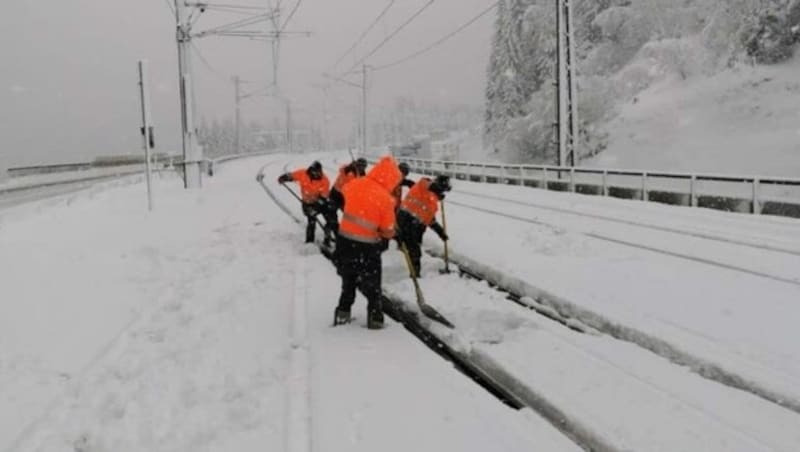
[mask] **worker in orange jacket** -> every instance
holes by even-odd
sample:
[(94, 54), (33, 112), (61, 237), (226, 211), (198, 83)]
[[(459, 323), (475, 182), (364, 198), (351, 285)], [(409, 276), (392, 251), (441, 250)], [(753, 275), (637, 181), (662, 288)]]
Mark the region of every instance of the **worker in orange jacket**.
[(403, 179), (402, 179), (400, 184), (393, 190), (392, 194), (395, 199), (396, 205), (396, 209), (399, 209), (402, 201), (403, 195), (403, 187), (407, 187), (409, 188), (413, 187), (415, 183), (407, 177), (410, 172), (410, 168), (408, 164), (402, 161), (398, 166), (402, 174)]
[(315, 160), (308, 168), (303, 168), (281, 175), (278, 179), (278, 183), (295, 182), (300, 186), (303, 212), (307, 219), (306, 236), (305, 243), (313, 243), (315, 238), (316, 220), (317, 215), (322, 215), (326, 222), (324, 229), (325, 237), (325, 244), (329, 245), (338, 226), (338, 221), (335, 210), (329, 200), (330, 186), (329, 178), (324, 174), (321, 163)]
[(436, 220), (435, 216), (438, 210), (439, 202), (445, 198), (445, 193), (452, 189), (448, 175), (440, 175), (433, 180), (424, 176), (413, 186), (403, 200), (397, 215), (398, 238), (406, 246), (416, 275), (420, 276), (421, 245), (424, 233), (428, 227), (434, 230), (444, 242), (450, 239), (442, 227)]
[(340, 210), (343, 203), (343, 199), (341, 191), (344, 186), (351, 181), (366, 174), (367, 162), (366, 158), (359, 158), (354, 161), (339, 168), (338, 174), (330, 193), (330, 198), (335, 208)]
[(351, 317), (350, 313), (357, 289), (367, 298), (367, 326), (371, 329), (380, 329), (384, 323), (381, 294), (381, 274), (382, 268), (381, 253), (387, 249), (389, 240), (395, 236), (395, 204), (391, 192), (400, 182), (402, 176), (394, 159), (390, 155), (381, 159), (369, 172), (365, 177), (355, 179), (344, 186), (342, 193), (344, 199), (343, 212), (337, 238), (337, 244), (334, 256), (338, 274), (342, 277), (342, 287), (338, 305), (334, 315), (334, 325), (348, 323)]

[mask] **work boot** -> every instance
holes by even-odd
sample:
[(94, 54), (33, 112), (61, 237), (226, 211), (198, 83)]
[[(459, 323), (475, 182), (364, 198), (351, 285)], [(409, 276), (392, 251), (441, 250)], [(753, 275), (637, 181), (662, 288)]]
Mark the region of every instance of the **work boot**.
[(346, 324), (351, 321), (351, 314), (350, 309), (348, 309), (337, 307), (334, 314), (334, 326)]
[(368, 312), (367, 325), (368, 329), (382, 329), (384, 325), (384, 317), (382, 312), (378, 310), (373, 310)]

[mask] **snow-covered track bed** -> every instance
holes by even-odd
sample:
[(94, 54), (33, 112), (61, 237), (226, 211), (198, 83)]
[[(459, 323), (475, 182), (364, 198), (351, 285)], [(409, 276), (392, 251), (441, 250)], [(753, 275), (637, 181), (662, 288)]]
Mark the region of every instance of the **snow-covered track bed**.
[[(534, 409), (587, 450), (708, 450), (712, 451), (795, 450), (800, 446), (800, 435), (793, 426), (800, 422), (798, 414), (746, 392), (737, 390), (702, 377), (633, 343), (621, 341), (586, 324), (570, 313), (535, 298), (526, 298), (504, 280), (494, 281), (500, 290), (490, 287), (486, 281), (466, 280), (455, 275), (439, 276), (440, 262), (424, 261), (422, 284), (429, 302), (457, 326), (453, 331), (418, 316), (411, 286), (399, 252), (392, 250), (385, 255), (385, 286), (394, 315), (418, 331), (418, 335), (429, 336), (501, 387), (519, 401)], [(509, 292), (518, 304), (529, 304), (533, 311), (508, 302)], [(467, 269), (473, 276), (481, 278), (482, 268)]]
[[(782, 219), (772, 224), (771, 217), (759, 217), (745, 216), (739, 221), (717, 218), (699, 227), (696, 223), (697, 217), (681, 216), (680, 209), (672, 209), (672, 218), (665, 222), (663, 215), (632, 215), (628, 209), (619, 208), (613, 209), (606, 208), (601, 210), (585, 204), (575, 203), (578, 205), (566, 207), (542, 200), (536, 202), (518, 194), (501, 196), (479, 192), (471, 188), (455, 190), (457, 194), (517, 205), (523, 208), (531, 208), (538, 212), (542, 210), (607, 222), (638, 227), (688, 236), (779, 253), (800, 256), (800, 221), (796, 221), (792, 224)], [(757, 234), (753, 229), (754, 224), (761, 228), (766, 225), (770, 228), (767, 233)]]
[[(593, 239), (695, 262), (770, 280), (800, 286), (800, 265), (791, 265), (800, 263), (800, 253), (790, 250), (781, 250), (767, 246), (758, 246), (725, 239), (702, 237), (687, 231), (671, 231), (655, 226), (644, 226), (637, 224), (586, 225), (581, 223), (581, 219), (569, 221), (562, 215), (550, 212), (537, 206), (493, 197), (488, 197), (492, 207), (462, 201), (461, 197), (455, 197), (450, 203), (457, 206), (557, 230), (570, 229)], [(680, 241), (675, 241), (675, 236), (682, 236)], [(612, 223), (611, 220), (603, 219), (599, 221)], [(470, 192), (471, 197), (477, 196)]]

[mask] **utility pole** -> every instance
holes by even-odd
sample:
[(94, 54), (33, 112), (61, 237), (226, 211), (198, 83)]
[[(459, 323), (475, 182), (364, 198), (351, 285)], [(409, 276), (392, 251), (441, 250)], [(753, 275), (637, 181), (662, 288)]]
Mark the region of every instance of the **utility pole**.
[(557, 129), (556, 138), (558, 149), (558, 166), (575, 166), (577, 161), (579, 138), (578, 103), (576, 85), (576, 78), (575, 35), (573, 23), (572, 0), (556, 0), (556, 31), (557, 35), (556, 88), (556, 117)]
[(362, 138), (361, 142), (362, 146), (362, 156), (366, 156), (368, 151), (367, 110), (367, 67), (365, 63), (362, 67), (362, 113), (361, 124)]
[(184, 165), (184, 186), (188, 189), (200, 188), (202, 184), (200, 165), (202, 158), (202, 151), (196, 145), (195, 127), (193, 122), (194, 112), (192, 85), (190, 50), (191, 38), (191, 28), (185, 2), (181, 0), (174, 0), (176, 16), (176, 38), (178, 50), (179, 79), (182, 125), (182, 146)]
[(149, 82), (148, 65), (146, 60), (140, 60), (138, 64), (140, 94), (142, 114), (142, 134), (144, 139), (145, 159), (146, 179), (148, 208), (149, 212), (153, 210), (153, 200), (151, 184), (151, 150), (154, 145), (153, 134), (153, 127), (151, 122), (151, 118), (149, 90)]
[(240, 148), (241, 138), (241, 112), (240, 103), (242, 98), (240, 89), (241, 81), (240, 76), (234, 76), (233, 79), (235, 95), (235, 133), (234, 142), (235, 154), (239, 154), (241, 150)]

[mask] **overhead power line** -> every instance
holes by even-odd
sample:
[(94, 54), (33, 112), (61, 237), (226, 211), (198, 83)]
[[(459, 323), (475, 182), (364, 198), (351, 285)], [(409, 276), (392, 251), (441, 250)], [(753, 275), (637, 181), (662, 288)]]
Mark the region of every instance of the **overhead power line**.
[(302, 3), (303, 0), (298, 0), (287, 18), (281, 27), (280, 30), (282, 32), (290, 22)]
[(177, 14), (173, 5), (170, 1), (171, 0), (164, 0), (168, 8), (169, 8), (173, 15)]
[(495, 8), (501, 1), (497, 1), (479, 14), (453, 31), (436, 41), (422, 49), (393, 62), (373, 67), (373, 71), (378, 71), (390, 68), (399, 65), (419, 56), (431, 50), (455, 36), (476, 22)]
[(418, 17), (428, 8), (433, 4), (435, 0), (430, 0), (419, 9), (396, 29), (391, 33), (367, 54), (349, 68), (344, 74), (348, 73), (363, 63), (370, 57), (373, 55), (385, 45)]
[(389, 2), (372, 22), (361, 34), (356, 40), (336, 61), (332, 66), (331, 69), (335, 69), (338, 64), (358, 46), (372, 29), (373, 29), (388, 12), (397, 0), (390, 0)]
[(221, 80), (227, 83), (231, 78), (231, 77), (224, 74), (212, 66), (194, 42), (191, 42), (190, 45), (193, 50), (205, 67), (215, 75)]

